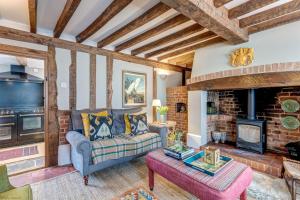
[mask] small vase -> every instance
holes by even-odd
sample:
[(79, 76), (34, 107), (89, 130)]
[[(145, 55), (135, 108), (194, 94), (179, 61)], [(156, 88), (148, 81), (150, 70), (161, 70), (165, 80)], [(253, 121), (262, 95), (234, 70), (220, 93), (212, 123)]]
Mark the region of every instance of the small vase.
[(215, 143), (219, 143), (219, 142), (221, 138), (221, 132), (215, 131), (212, 132), (212, 137)]
[(160, 123), (165, 124), (166, 122), (166, 115), (160, 115)]
[(226, 132), (221, 132), (221, 138), (220, 138), (222, 143), (225, 143), (226, 139), (226, 134), (227, 136)]

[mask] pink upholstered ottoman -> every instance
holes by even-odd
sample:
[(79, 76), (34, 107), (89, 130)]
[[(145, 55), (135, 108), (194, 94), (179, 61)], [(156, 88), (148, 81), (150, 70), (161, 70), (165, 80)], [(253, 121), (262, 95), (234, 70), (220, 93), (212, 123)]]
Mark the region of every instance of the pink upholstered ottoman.
[(218, 174), (214, 176), (210, 176), (187, 166), (182, 162), (167, 156), (164, 154), (163, 150), (158, 150), (151, 152), (146, 156), (146, 160), (149, 171), (149, 186), (152, 191), (154, 187), (154, 173), (157, 173), (163, 177), (177, 185), (183, 189), (189, 192), (202, 200), (235, 200), (239, 198), (242, 200), (246, 200), (247, 189), (250, 184), (252, 180), (252, 172), (251, 168), (241, 163), (234, 161), (221, 170)]

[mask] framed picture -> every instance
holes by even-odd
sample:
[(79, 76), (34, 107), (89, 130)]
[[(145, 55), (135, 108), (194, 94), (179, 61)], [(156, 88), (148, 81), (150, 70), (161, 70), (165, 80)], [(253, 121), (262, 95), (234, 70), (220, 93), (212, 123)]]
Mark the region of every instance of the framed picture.
[(147, 96), (146, 97), (147, 91), (146, 92), (147, 84), (147, 75), (143, 73), (139, 73), (126, 71), (123, 71), (122, 76), (122, 83), (123, 103), (123, 107), (131, 107), (146, 106), (146, 102)]

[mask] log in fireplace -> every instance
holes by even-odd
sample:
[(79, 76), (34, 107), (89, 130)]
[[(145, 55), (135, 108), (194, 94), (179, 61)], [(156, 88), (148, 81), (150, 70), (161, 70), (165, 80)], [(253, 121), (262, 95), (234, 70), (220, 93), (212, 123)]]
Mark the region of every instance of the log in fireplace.
[(255, 89), (249, 89), (248, 92), (248, 112), (247, 119), (243, 119), (239, 118), (237, 120), (237, 136), (236, 145), (237, 147), (260, 153), (263, 154), (266, 148), (266, 121), (264, 120), (257, 120), (256, 117), (256, 93)]

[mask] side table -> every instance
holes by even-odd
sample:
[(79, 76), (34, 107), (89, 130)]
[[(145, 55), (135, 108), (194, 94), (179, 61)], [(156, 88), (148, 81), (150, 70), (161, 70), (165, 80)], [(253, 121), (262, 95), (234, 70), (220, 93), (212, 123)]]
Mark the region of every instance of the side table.
[(176, 122), (174, 121), (167, 121), (167, 123), (162, 124), (159, 122), (148, 123), (149, 127), (149, 128), (151, 132), (159, 133), (161, 137), (162, 141), (162, 146), (165, 147), (168, 145), (168, 134), (173, 131), (174, 131), (176, 126)]

